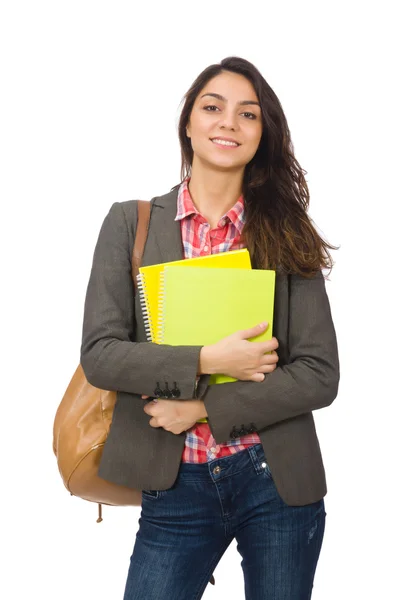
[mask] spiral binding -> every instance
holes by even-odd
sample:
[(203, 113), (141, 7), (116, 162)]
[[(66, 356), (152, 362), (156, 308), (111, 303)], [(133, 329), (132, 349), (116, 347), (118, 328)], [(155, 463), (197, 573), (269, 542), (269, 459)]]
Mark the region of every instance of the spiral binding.
[(146, 336), (148, 341), (151, 342), (153, 341), (152, 333), (153, 329), (152, 316), (151, 318), (150, 310), (146, 302), (146, 288), (144, 279), (141, 274), (138, 274), (137, 279), (137, 285), (141, 307), (142, 307), (142, 311), (144, 324)]
[(158, 342), (162, 345), (164, 342), (164, 330), (165, 322), (164, 324), (165, 312), (165, 269), (160, 274), (159, 296), (158, 301)]

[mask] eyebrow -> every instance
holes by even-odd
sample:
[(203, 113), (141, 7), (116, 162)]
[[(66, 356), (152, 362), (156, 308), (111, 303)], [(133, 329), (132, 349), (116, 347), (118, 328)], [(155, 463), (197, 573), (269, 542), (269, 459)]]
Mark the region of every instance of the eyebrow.
[[(207, 93), (200, 97), (202, 98), (206, 96), (210, 96), (222, 101), (227, 102), (227, 99), (223, 96), (219, 94), (215, 93)], [(251, 100), (243, 100), (245, 101), (240, 101), (238, 104), (243, 106), (248, 105), (255, 105), (260, 106), (259, 102)]]

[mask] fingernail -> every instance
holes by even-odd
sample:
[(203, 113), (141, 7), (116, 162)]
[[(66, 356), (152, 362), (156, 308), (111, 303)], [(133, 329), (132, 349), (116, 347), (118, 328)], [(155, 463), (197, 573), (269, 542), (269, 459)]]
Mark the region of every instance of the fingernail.
[(269, 324), (266, 322), (262, 322), (260, 325), (261, 328), (267, 328), (265, 327)]

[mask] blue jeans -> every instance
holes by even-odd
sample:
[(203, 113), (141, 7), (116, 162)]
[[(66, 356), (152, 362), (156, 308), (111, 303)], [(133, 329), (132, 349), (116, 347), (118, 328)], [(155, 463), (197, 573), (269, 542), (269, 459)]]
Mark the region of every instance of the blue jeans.
[(233, 455), (214, 460), (207, 464), (181, 464), (177, 480), (171, 488), (164, 491), (144, 491), (139, 526), (131, 561), (123, 600), (196, 600), (202, 597), (211, 575), (230, 543), (235, 537), (242, 560), (246, 600), (307, 600), (311, 598), (314, 576), (322, 544), (326, 516), (323, 499), (307, 506), (289, 506), (281, 498), (274, 484), (261, 443)]

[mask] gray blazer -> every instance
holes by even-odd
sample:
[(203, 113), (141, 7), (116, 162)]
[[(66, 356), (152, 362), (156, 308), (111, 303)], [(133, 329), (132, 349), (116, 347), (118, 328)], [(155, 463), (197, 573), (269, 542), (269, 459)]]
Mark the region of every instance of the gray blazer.
[[(327, 492), (325, 474), (312, 411), (330, 405), (337, 395), (339, 379), (339, 363), (336, 337), (322, 273), (311, 279), (277, 273), (273, 334), (279, 341), (277, 369), (261, 383), (240, 381), (208, 387), (208, 376), (202, 376), (196, 390), (195, 383), (201, 346), (163, 346), (146, 342), (143, 318), (138, 295), (134, 298), (131, 274), (131, 257), (137, 218), (137, 201), (114, 203), (103, 223), (95, 250), (85, 303), (81, 357), (81, 363), (88, 381), (98, 388), (117, 391), (117, 399), (111, 428), (103, 453), (98, 473), (103, 479), (137, 489), (162, 490), (171, 488), (177, 476), (186, 434), (176, 435), (161, 428), (152, 428), (149, 424), (150, 417), (143, 410), (142, 394), (153, 396), (158, 381), (163, 390), (166, 382), (179, 387), (181, 400), (200, 398), (204, 400), (212, 433), (218, 444), (231, 439), (235, 429), (247, 429), (252, 422), (257, 429), (274, 482), (281, 498), (287, 505), (304, 505), (320, 500)], [(176, 189), (165, 195), (153, 198), (151, 220), (141, 266), (182, 259), (183, 253), (179, 221), (175, 222), (177, 194)]]

